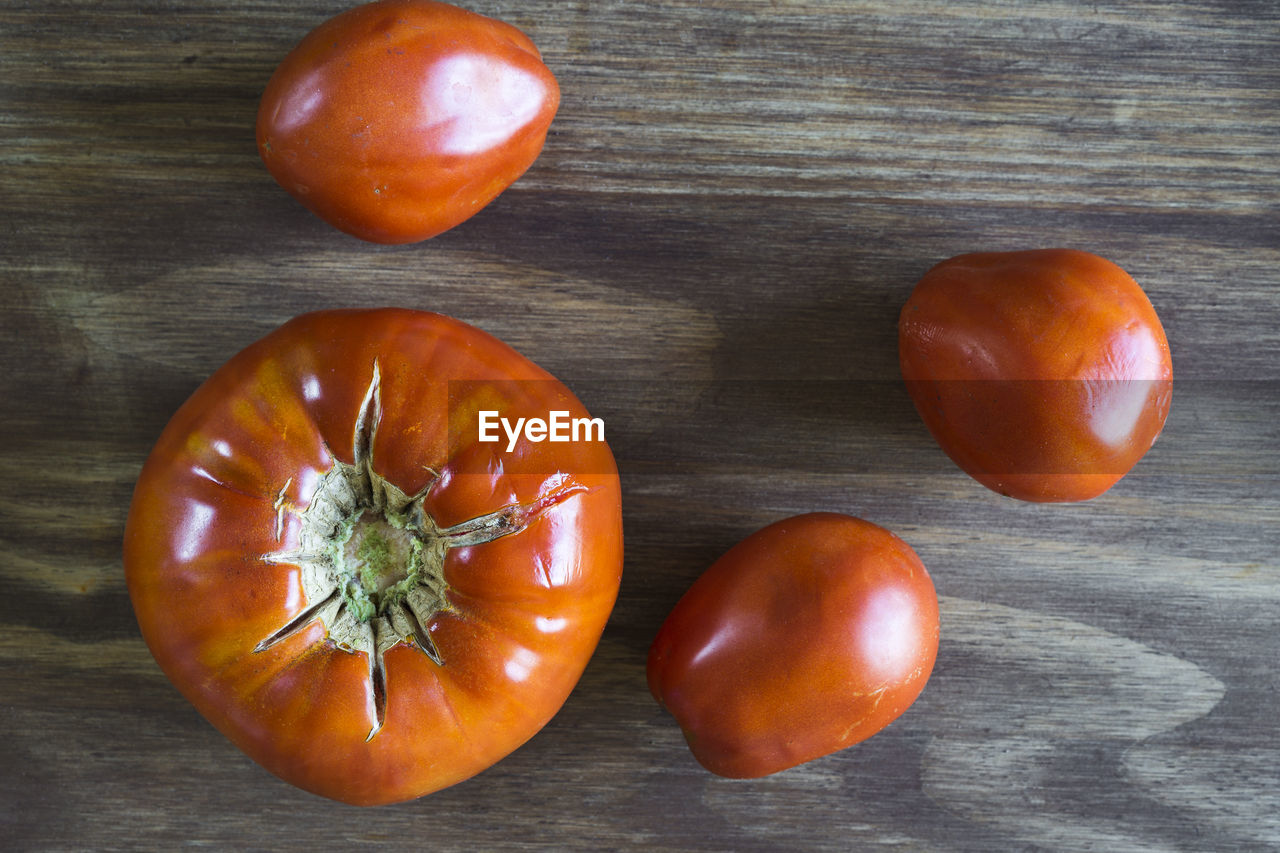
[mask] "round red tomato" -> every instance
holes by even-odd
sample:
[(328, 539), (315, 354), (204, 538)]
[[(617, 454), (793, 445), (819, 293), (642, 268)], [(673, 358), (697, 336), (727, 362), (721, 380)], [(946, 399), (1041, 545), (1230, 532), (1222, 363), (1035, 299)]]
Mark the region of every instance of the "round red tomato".
[(298, 317), (238, 354), (196, 390), (168, 424), (141, 472), (127, 523), (124, 554), (128, 587), (143, 635), (164, 672), (200, 712), (252, 758), (294, 785), (347, 803), (378, 804), (413, 798), (461, 781), (493, 764), (536, 733), (561, 706), (587, 664), (616, 599), (622, 558), (619, 479), (601, 430), (579, 431), (575, 440), (554, 441), (517, 428), (517, 443), (480, 441), (480, 420), (588, 416), (565, 386), (498, 340), (455, 320), (418, 311), (325, 311)]
[(1146, 453), (1161, 432), (1170, 408), (1172, 383), (1170, 351), (1161, 323), (1141, 287), (1117, 265), (1091, 254), (1071, 249), (961, 255), (936, 265), (917, 285), (901, 312), (899, 333), (901, 371), (915, 406), (942, 449), (965, 471), (989, 489), (1027, 501), (1077, 501), (1093, 498), (1113, 486)]
[(737, 544), (698, 578), (665, 620), (650, 650), (647, 669), (650, 691), (680, 724), (694, 757), (710, 771), (726, 777), (751, 778), (775, 773), (865, 740), (902, 714), (920, 694), (933, 668), (939, 639), (939, 613), (935, 590), (926, 569), (909, 546), (889, 531), (859, 519), (832, 513), (813, 513), (774, 523)]
[(280, 185), (321, 218), (347, 233), (377, 243), (407, 243), (428, 239), (470, 218), (525, 172), (538, 156), (559, 103), (558, 85), (529, 38), (510, 25), (431, 0), (387, 0), (361, 6), (334, 17), (307, 35), (279, 66), (264, 92), (257, 120), (257, 144), (264, 163)]

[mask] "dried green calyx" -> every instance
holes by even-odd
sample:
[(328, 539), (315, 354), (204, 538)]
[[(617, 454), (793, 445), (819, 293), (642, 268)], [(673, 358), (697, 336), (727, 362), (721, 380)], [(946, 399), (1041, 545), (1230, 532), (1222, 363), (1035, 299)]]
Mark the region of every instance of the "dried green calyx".
[(335, 458), (304, 508), (293, 507), (285, 497), (291, 483), (284, 484), (276, 501), (278, 538), (283, 538), (285, 513), (291, 513), (299, 520), (297, 546), (262, 556), (269, 563), (298, 566), (306, 604), (298, 614), (255, 646), (255, 653), (270, 648), (318, 619), (327, 629), (327, 640), (350, 653), (365, 653), (369, 669), (370, 740), (384, 724), (386, 705), (385, 652), (402, 643), (415, 647), (439, 666), (445, 663), (430, 633), (435, 616), (451, 609), (444, 572), (445, 557), (450, 548), (475, 546), (522, 531), (542, 512), (583, 488), (565, 483), (530, 504), (512, 505), (447, 528), (439, 527), (423, 506), (438, 477), (416, 495), (408, 495), (373, 469), (372, 449), (381, 412), (378, 365), (374, 364), (372, 379), (357, 416), (353, 438), (353, 464)]

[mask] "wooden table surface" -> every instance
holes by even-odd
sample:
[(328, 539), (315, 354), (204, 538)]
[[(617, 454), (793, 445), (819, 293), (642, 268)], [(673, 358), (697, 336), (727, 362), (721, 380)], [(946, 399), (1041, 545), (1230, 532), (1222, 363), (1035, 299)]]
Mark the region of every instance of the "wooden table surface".
[[(515, 23), (538, 43), (564, 94), (543, 154), (526, 176), (473, 220), (423, 245), (378, 248), (337, 233), (302, 209), (262, 169), (252, 136), (257, 100), (275, 65), (304, 32), (346, 6), (340, 2), (0, 2), (0, 309), (3, 313), (0, 437), (0, 847), (19, 849), (353, 849), (366, 843), (400, 849), (939, 850), (1280, 850), (1280, 140), (1280, 2), (1080, 2), (659, 0), (477, 0), (470, 8)], [(228, 357), (292, 315), (321, 307), (394, 305), (446, 312), (499, 336), (564, 380), (604, 422), (623, 475), (627, 556), (620, 598), (595, 658), (560, 714), (522, 749), (476, 778), (417, 802), (366, 811), (292, 789), (252, 763), (199, 716), (161, 674), (140, 637), (122, 577), (121, 538), (132, 486), (153, 441), (185, 396)], [(765, 523), (812, 509), (846, 512), (891, 528), (913, 545), (933, 574), (944, 615), (938, 665), (920, 700), (884, 732), (859, 746), (761, 781), (726, 781), (702, 771), (645, 687), (644, 660), (653, 633), (687, 585), (726, 548)], [(967, 251), (1050, 246), (1086, 248), (1121, 264), (1147, 289), (1171, 339), (1176, 379), (1173, 410), (1161, 441), (1117, 488), (1085, 505), (1033, 505), (998, 497), (969, 480), (934, 445), (897, 379), (895, 318), (913, 283), (936, 261)]]

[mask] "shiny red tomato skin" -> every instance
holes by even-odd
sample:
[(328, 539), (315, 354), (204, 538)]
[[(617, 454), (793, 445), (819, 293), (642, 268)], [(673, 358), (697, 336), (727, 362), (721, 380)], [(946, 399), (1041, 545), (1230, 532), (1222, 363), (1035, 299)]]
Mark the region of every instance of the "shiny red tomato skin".
[(537, 158), (559, 104), (559, 88), (532, 41), (513, 26), (449, 5), (427, 0), (386, 0), (357, 7), (334, 17), (307, 35), (280, 65), (266, 87), (257, 118), (257, 145), (265, 166), (282, 187), (325, 221), (363, 240), (387, 244), (422, 242), (472, 217), (525, 172)]
[(938, 264), (921, 279), (902, 310), (899, 325), (900, 369), (916, 408), (940, 446), (966, 472), (993, 491), (1022, 500), (1040, 502), (1083, 501), (1102, 494), (1129, 472), (1159, 436), (1170, 410), (1172, 391), (1171, 353), (1163, 328), (1145, 292), (1123, 269), (1106, 259), (1074, 249), (965, 254)]
[[(415, 798), (466, 779), (493, 764), (532, 736), (556, 713), (584, 670), (615, 602), (622, 565), (620, 485), (612, 456), (605, 442), (522, 443), (514, 450), (474, 441), (476, 409), (506, 409), (514, 416), (550, 409), (586, 414), (563, 384), (498, 340), (456, 320), (426, 312), (386, 309), (318, 312), (296, 318), (236, 355), (198, 388), (167, 425), (140, 474), (126, 526), (124, 552), (126, 580), (142, 633), (163, 672), (209, 721), (252, 758), (288, 782), (326, 797), (365, 806)], [(444, 660), (439, 665), (408, 643), (397, 644), (385, 654), (386, 720), (372, 738), (367, 654), (340, 649), (316, 620), (269, 648), (256, 647), (306, 609), (307, 594), (300, 565), (263, 559), (298, 547), (302, 515), (315, 498), (318, 481), (339, 462), (354, 464), (353, 435), (375, 362), (379, 369), (378, 422), (369, 446), (373, 469), (408, 495), (426, 491), (425, 509), (443, 527), (516, 504), (540, 507), (522, 531), (481, 544), (449, 550), (444, 566), (449, 605), (425, 626)], [(544, 507), (537, 502), (548, 493), (564, 498)]]
[(893, 533), (863, 520), (832, 513), (812, 513), (776, 522), (741, 541), (700, 576), (675, 606), (659, 630), (648, 656), (647, 675), (651, 693), (677, 720), (696, 759), (711, 772), (731, 778), (753, 778), (772, 774), (864, 741), (898, 717), (917, 699), (933, 669), (939, 641), (939, 609), (932, 579), (914, 551)]

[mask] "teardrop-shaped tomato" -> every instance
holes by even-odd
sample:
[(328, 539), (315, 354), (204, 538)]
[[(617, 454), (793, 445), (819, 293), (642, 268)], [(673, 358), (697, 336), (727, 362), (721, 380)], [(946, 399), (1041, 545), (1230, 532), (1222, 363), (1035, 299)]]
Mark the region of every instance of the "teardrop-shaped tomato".
[(431, 0), (385, 0), (356, 8), (332, 18), (307, 35), (281, 63), (264, 92), (257, 120), (257, 144), (265, 165), (281, 186), (321, 218), (356, 237), (379, 243), (405, 243), (426, 240), (470, 218), (522, 175), (537, 158), (559, 103), (559, 87), (530, 38), (508, 24)]
[(915, 552), (895, 534), (868, 522), (836, 513), (813, 513), (775, 522), (741, 541), (698, 578), (669, 614), (651, 646), (647, 667), (649, 690), (680, 724), (694, 757), (713, 773), (738, 779), (769, 775), (844, 748), (874, 735), (903, 713), (918, 696), (933, 670), (939, 639), (939, 609), (932, 580)]
[(1161, 324), (1146, 294), (1123, 269), (1101, 257), (1077, 250), (1055, 249), (961, 255), (936, 265), (920, 280), (901, 312), (899, 334), (901, 371), (914, 404), (940, 446), (966, 472), (993, 491), (1032, 502), (1079, 501), (1097, 497), (1121, 479), (1151, 447), (1164, 426), (1170, 408), (1172, 385), (1170, 350)]

